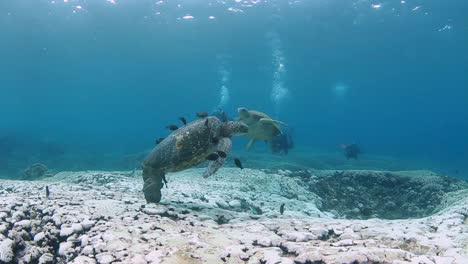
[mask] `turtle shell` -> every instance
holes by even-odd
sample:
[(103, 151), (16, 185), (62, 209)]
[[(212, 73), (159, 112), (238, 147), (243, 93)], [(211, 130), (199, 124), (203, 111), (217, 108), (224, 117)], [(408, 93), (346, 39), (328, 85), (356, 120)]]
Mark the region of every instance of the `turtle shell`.
[[(271, 117), (266, 114), (265, 113), (253, 110), (249, 110), (250, 117), (257, 121), (258, 121), (262, 118), (265, 118), (272, 119)], [(281, 130), (279, 124), (275, 123), (274, 123), (270, 125), (276, 128), (279, 132), (278, 134), (281, 134)]]
[(206, 161), (206, 156), (216, 150), (216, 140), (212, 140), (220, 135), (221, 121), (215, 117), (207, 117), (207, 118), (196, 120), (180, 128), (172, 133), (155, 147), (143, 163), (144, 165), (167, 172), (174, 172), (184, 170), (200, 164)]

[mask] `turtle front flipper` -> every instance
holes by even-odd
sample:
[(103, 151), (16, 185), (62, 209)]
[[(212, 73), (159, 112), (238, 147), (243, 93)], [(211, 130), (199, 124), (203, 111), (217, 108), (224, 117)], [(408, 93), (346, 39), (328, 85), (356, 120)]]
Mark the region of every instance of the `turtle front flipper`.
[(159, 203), (162, 197), (161, 190), (163, 186), (163, 180), (166, 174), (162, 170), (158, 170), (147, 166), (143, 166), (143, 175), (144, 183), (143, 190), (145, 198), (148, 203)]
[(265, 123), (275, 124), (279, 124), (287, 126), (288, 125), (280, 121), (271, 119), (269, 118), (261, 118), (259, 121), (262, 123), (267, 124)]
[[(203, 177), (207, 177), (213, 175), (224, 163), (226, 159), (226, 157), (221, 157), (223, 156), (219, 155), (219, 158), (215, 160), (209, 162), (208, 166), (203, 174)], [(230, 138), (224, 137), (219, 140), (219, 141), (216, 148), (216, 151), (221, 152), (228, 154), (230, 151), (232, 147), (232, 142)]]

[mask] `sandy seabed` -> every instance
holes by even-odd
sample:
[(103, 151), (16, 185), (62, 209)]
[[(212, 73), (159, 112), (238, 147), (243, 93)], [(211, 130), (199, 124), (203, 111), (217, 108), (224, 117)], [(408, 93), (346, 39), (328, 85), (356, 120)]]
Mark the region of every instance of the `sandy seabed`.
[[(468, 263), (468, 189), (458, 190), (447, 194), (436, 213), (423, 217), (408, 219), (388, 220), (371, 217), (365, 220), (340, 218), (339, 213), (319, 210), (323, 200), (306, 185), (303, 178), (295, 177), (287, 171), (268, 172), (259, 170), (228, 168), (222, 168), (217, 174), (207, 179), (202, 177), (202, 169), (193, 169), (168, 175), (168, 188), (163, 188), (163, 200), (161, 204), (147, 204), (143, 198), (141, 172), (84, 171), (80, 172), (63, 172), (39, 181), (22, 181), (0, 180), (0, 263), (247, 263)], [(46, 198), (45, 185), (50, 189), (50, 195)], [(279, 209), (283, 203), (285, 210), (282, 215)]]

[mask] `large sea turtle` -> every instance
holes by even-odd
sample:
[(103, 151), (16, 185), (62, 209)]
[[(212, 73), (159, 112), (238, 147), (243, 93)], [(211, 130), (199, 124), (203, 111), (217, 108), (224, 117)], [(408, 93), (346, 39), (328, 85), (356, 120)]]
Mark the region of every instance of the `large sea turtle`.
[[(203, 176), (206, 177), (215, 173), (223, 164), (225, 160), (225, 156), (231, 149), (232, 144), (231, 137), (235, 135), (241, 135), (247, 133), (248, 129), (247, 125), (241, 122), (233, 121), (223, 123), (216, 117), (210, 116), (208, 117), (194, 121), (182, 127), (175, 131), (157, 145), (146, 158), (143, 162), (143, 174), (144, 184), (143, 191), (147, 202), (159, 203), (161, 199), (161, 189), (165, 180), (165, 174), (169, 172), (175, 172), (187, 169), (202, 163), (214, 155), (218, 159), (210, 160), (208, 166)], [(217, 157), (215, 153), (221, 153)]]
[(248, 125), (248, 133), (244, 135), (250, 139), (247, 145), (247, 148), (249, 151), (257, 140), (265, 140), (270, 142), (276, 136), (282, 134), (282, 132), (280, 128), (280, 124), (287, 125), (279, 121), (274, 120), (270, 117), (264, 113), (258, 111), (250, 110), (246, 108), (238, 108), (238, 112), (239, 116), (238, 120)]

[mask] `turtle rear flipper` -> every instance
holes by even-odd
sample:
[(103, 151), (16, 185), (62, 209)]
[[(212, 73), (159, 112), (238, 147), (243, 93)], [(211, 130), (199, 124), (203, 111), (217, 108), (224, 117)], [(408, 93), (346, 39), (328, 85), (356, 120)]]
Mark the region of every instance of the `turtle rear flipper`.
[[(209, 162), (209, 163), (204, 173), (203, 172), (203, 177), (208, 177), (214, 174), (224, 163), (226, 159), (226, 157), (222, 158), (224, 157), (219, 156), (219, 158), (215, 160)], [(219, 140), (219, 141), (217, 145), (216, 150), (224, 153), (227, 154), (229, 153), (232, 147), (232, 142), (230, 138), (224, 137)]]
[(278, 124), (287, 126), (287, 124), (277, 120), (275, 120), (268, 118), (261, 118), (259, 121), (262, 123), (266, 124), (267, 123), (274, 124)]
[(161, 190), (163, 186), (163, 180), (166, 176), (162, 170), (156, 170), (147, 166), (143, 166), (143, 175), (144, 183), (143, 190), (145, 198), (148, 203), (159, 203), (162, 197)]
[(256, 141), (255, 139), (250, 139), (250, 140), (247, 145), (247, 149), (250, 150), (251, 150)]

